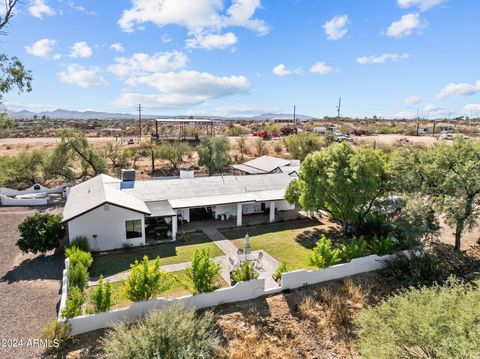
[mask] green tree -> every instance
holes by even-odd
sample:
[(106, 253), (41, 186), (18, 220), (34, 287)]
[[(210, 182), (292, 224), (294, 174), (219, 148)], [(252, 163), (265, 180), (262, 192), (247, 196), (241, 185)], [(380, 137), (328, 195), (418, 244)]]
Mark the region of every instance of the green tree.
[(68, 278), (69, 288), (75, 287), (81, 289), (83, 293), (83, 291), (86, 287), (89, 279), (89, 275), (88, 270), (81, 262), (71, 262), (68, 271)]
[(213, 260), (208, 250), (203, 249), (201, 250), (196, 250), (192, 259), (191, 264), (186, 270), (186, 276), (193, 287), (195, 293), (211, 292), (217, 288), (216, 283), (221, 273), (221, 265)]
[(327, 239), (323, 234), (321, 238), (318, 242), (317, 240), (316, 246), (312, 250), (309, 257), (309, 264), (310, 264), (319, 268), (326, 268), (332, 265), (337, 264), (340, 260), (341, 253), (340, 249), (332, 249), (332, 245), (331, 240)]
[(476, 358), (480, 357), (480, 310), (480, 290), (469, 285), (451, 280), (446, 286), (423, 287), (400, 293), (382, 302), (377, 306), (372, 307), (361, 312), (357, 320), (359, 327), (358, 333), (359, 339), (358, 344), (360, 353), (362, 358), (386, 359), (391, 358), (436, 358), (440, 359), (461, 358)]
[(304, 132), (286, 137), (284, 140), (284, 144), (287, 150), (293, 158), (298, 159), (302, 161), (306, 158), (308, 154), (320, 150), (322, 147), (322, 142), (316, 134)]
[(350, 144), (343, 143), (331, 146), (326, 149), (307, 156), (302, 165), (299, 178), (291, 182), (287, 188), (286, 199), (291, 203), (297, 203), (306, 211), (325, 211), (334, 219), (339, 221), (342, 225), (344, 232), (349, 233), (355, 233), (363, 222), (378, 199), (386, 194), (389, 189), (390, 181), (387, 158), (381, 151), (367, 147), (353, 148)]
[(95, 176), (99, 174), (107, 172), (107, 164), (104, 156), (90, 145), (85, 134), (79, 130), (71, 128), (67, 128), (62, 130), (60, 134), (61, 140), (58, 146), (59, 152), (63, 152), (67, 154), (67, 159), (79, 160), (81, 165), (82, 171), (81, 176)]
[(25, 253), (31, 252), (35, 254), (39, 252), (43, 254), (50, 250), (57, 248), (64, 235), (64, 230), (61, 223), (62, 217), (58, 215), (47, 213), (41, 214), (39, 213), (32, 216), (27, 217), (23, 222), (19, 224), (18, 229), (20, 233), (20, 238), (16, 244), (21, 251)]
[(418, 196), (431, 203), (436, 212), (444, 215), (447, 223), (455, 228), (455, 249), (460, 251), (462, 234), (467, 229), (471, 229), (478, 221), (478, 216), (480, 208), (480, 177), (476, 175), (480, 170), (480, 143), (467, 140), (456, 139), (452, 145), (443, 143), (432, 146), (426, 149), (408, 149), (400, 150), (395, 154), (393, 162), (393, 170), (397, 179), (395, 184), (398, 189)]
[(160, 269), (160, 260), (158, 256), (151, 265), (147, 256), (144, 256), (142, 262), (135, 261), (135, 263), (131, 265), (131, 270), (129, 275), (125, 282), (123, 289), (128, 298), (132, 301), (140, 301), (147, 300), (160, 293), (168, 289), (172, 285), (172, 281), (168, 274)]
[(45, 166), (48, 161), (48, 153), (44, 150), (34, 150), (30, 151), (24, 151), (13, 157), (0, 157), (0, 185), (12, 188), (26, 188), (38, 182), (43, 182), (48, 179), (45, 174)]
[(69, 297), (66, 302), (65, 306), (62, 311), (62, 315), (66, 318), (72, 318), (78, 316), (82, 314), (82, 308), (84, 301), (84, 295), (83, 290), (75, 286), (69, 288)]
[(174, 171), (176, 171), (179, 165), (183, 162), (183, 158), (191, 151), (190, 146), (183, 142), (162, 142), (158, 147), (156, 151), (157, 155), (160, 159), (168, 161), (172, 166)]
[(206, 137), (202, 138), (200, 144), (195, 148), (199, 156), (199, 165), (207, 167), (210, 176), (215, 172), (222, 171), (225, 167), (230, 161), (230, 145), (228, 137), (220, 136), (221, 137), (210, 138)]

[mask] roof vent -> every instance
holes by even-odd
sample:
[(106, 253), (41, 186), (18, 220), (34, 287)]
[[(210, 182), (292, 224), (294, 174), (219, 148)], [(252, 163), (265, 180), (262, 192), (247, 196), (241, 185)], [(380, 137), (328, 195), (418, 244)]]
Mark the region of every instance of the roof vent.
[(184, 164), (180, 166), (180, 179), (189, 179), (194, 178), (194, 169), (192, 165), (188, 164)]
[(122, 181), (127, 182), (135, 181), (135, 169), (122, 169), (121, 171), (121, 175)]

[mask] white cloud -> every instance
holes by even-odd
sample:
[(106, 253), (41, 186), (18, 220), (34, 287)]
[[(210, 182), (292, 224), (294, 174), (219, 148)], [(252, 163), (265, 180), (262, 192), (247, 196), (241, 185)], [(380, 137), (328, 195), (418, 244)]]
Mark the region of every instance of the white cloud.
[(41, 57), (46, 57), (53, 49), (56, 44), (56, 41), (52, 39), (45, 38), (37, 41), (30, 45), (25, 47), (27, 53), (28, 53), (34, 56)]
[(99, 87), (105, 87), (109, 84), (105, 80), (100, 74), (100, 69), (97, 67), (92, 67), (88, 68), (75, 64), (71, 64), (67, 66), (67, 70), (59, 73), (59, 80), (64, 83), (72, 84), (77, 85), (84, 88)]
[(69, 56), (75, 58), (80, 58), (78, 57), (86, 58), (90, 57), (92, 54), (92, 50), (87, 44), (87, 42), (83, 41), (74, 44), (71, 48), (71, 50)]
[(186, 43), (187, 48), (192, 48), (215, 49), (224, 49), (235, 44), (237, 42), (237, 38), (235, 34), (230, 32), (223, 34), (216, 34), (198, 35), (193, 38), (187, 40)]
[(414, 113), (410, 111), (403, 111), (396, 113), (394, 116), (395, 119), (411, 119), (415, 117), (416, 117), (416, 113)]
[(403, 37), (411, 35), (415, 30), (425, 27), (426, 23), (421, 19), (419, 13), (413, 13), (404, 15), (397, 21), (392, 22), (392, 24), (388, 27), (387, 31), (387, 35), (391, 37)]
[(41, 103), (43, 104), (31, 103), (22, 103), (6, 101), (2, 103), (2, 105), (9, 110), (16, 111), (25, 110), (37, 112), (48, 111), (52, 111), (61, 108), (65, 107), (64, 106), (56, 104), (47, 104)]
[(401, 54), (395, 53), (386, 53), (381, 55), (365, 56), (358, 57), (356, 60), (359, 64), (363, 65), (370, 64), (383, 64), (388, 61), (390, 61), (397, 62), (401, 60), (407, 59), (409, 58), (409, 54), (405, 53)]
[(112, 49), (116, 51), (117, 52), (121, 52), (121, 53), (125, 51), (125, 50), (122, 44), (118, 42), (113, 44), (109, 47)]
[(406, 97), (403, 101), (404, 104), (409, 105), (415, 105), (422, 101), (422, 97), (417, 95), (413, 95), (413, 96)]
[(132, 0), (132, 8), (124, 10), (118, 22), (120, 27), (123, 31), (130, 32), (134, 31), (136, 25), (150, 22), (158, 26), (163, 26), (171, 24), (185, 27), (192, 33), (198, 34), (208, 30), (208, 32), (216, 31), (229, 26), (237, 26), (247, 28), (260, 34), (264, 34), (268, 32), (268, 27), (262, 20), (253, 18), (254, 13), (260, 6), (260, 0), (233, 0), (231, 5), (227, 10), (225, 14), (222, 14), (223, 8), (223, 0)]
[(328, 40), (336, 40), (340, 39), (346, 35), (348, 30), (346, 26), (348, 21), (348, 15), (338, 16), (334, 17), (328, 21), (323, 25), (324, 30)]
[(218, 107), (213, 110), (212, 114), (223, 116), (232, 116), (249, 115), (247, 116), (269, 113), (277, 113), (281, 111), (281, 107), (263, 107), (240, 105), (234, 106), (228, 106)]
[(399, 7), (403, 8), (407, 8), (416, 6), (417, 7), (422, 11), (426, 11), (441, 4), (445, 2), (445, 0), (397, 0), (397, 3)]
[(480, 113), (480, 104), (469, 104), (464, 106), (464, 110), (470, 113)]
[(295, 74), (300, 74), (302, 73), (302, 69), (301, 68), (291, 69), (287, 69), (285, 65), (284, 64), (280, 64), (276, 66), (272, 69), (272, 71), (273, 73), (278, 76), (285, 76)]
[(63, 57), (62, 56), (61, 54), (55, 54), (53, 57), (53, 59), (58, 61), (59, 60)]
[(68, 6), (72, 9), (81, 12), (91, 15), (95, 15), (97, 14), (93, 11), (90, 11), (88, 10), (84, 7), (75, 3), (75, 2), (70, 0), (69, 2), (68, 0)]
[(328, 65), (324, 62), (317, 62), (310, 68), (310, 72), (316, 74), (325, 75), (323, 74), (328, 74), (334, 71), (334, 68)]
[(437, 96), (439, 98), (443, 98), (451, 96), (468, 96), (480, 93), (480, 80), (477, 80), (474, 84), (462, 83), (449, 83), (446, 87), (442, 88)]
[(45, 15), (55, 15), (56, 13), (53, 9), (46, 4), (45, 0), (32, 0), (28, 9), (31, 15), (38, 18), (42, 18), (44, 14)]
[(180, 69), (185, 67), (188, 62), (188, 58), (184, 53), (177, 51), (158, 53), (151, 55), (144, 53), (134, 53), (130, 58), (124, 57), (115, 58), (115, 64), (108, 66), (107, 71), (108, 71), (118, 76), (124, 77), (142, 74), (146, 72), (162, 72)]
[(425, 116), (429, 117), (429, 118), (437, 116), (437, 117), (441, 116), (445, 116), (449, 115), (450, 111), (444, 108), (442, 108), (432, 104), (428, 104), (424, 106), (422, 110)]
[(161, 92), (157, 94), (144, 94), (132, 92), (123, 93), (120, 97), (115, 100), (115, 105), (128, 106), (133, 106), (139, 103), (149, 107), (176, 108), (192, 106), (202, 104), (207, 101), (215, 99), (247, 92), (250, 87), (248, 79), (243, 76), (229, 76), (219, 77), (206, 73), (202, 73), (194, 71), (183, 71), (179, 72), (156, 73), (148, 75), (131, 78), (126, 83), (133, 86), (141, 85), (151, 87)]

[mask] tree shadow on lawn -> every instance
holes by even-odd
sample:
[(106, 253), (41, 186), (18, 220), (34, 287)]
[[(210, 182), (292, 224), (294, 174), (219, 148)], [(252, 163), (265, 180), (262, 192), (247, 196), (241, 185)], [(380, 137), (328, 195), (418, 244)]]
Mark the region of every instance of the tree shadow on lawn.
[(18, 265), (9, 270), (0, 280), (3, 282), (11, 283), (21, 281), (44, 280), (61, 280), (64, 267), (64, 256), (59, 254), (55, 254), (53, 255), (42, 255), (31, 258), (25, 259)]
[(299, 244), (308, 249), (313, 249), (316, 245), (317, 241), (324, 235), (334, 243), (339, 243), (343, 242), (346, 238), (341, 232), (335, 228), (330, 227), (327, 229), (314, 228), (305, 231), (299, 234), (295, 237), (295, 241)]

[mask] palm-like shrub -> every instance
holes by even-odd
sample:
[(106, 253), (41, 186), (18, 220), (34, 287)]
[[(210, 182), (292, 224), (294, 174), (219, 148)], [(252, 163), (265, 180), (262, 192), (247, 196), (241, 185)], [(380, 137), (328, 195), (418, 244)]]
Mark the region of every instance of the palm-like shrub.
[(83, 265), (86, 269), (90, 268), (93, 263), (93, 259), (91, 253), (88, 252), (83, 250), (75, 243), (70, 247), (65, 250), (65, 255), (69, 258), (71, 267), (76, 265), (79, 264)]
[(101, 340), (102, 357), (106, 359), (129, 359), (133, 358), (154, 359), (214, 358), (218, 356), (217, 351), (219, 347), (219, 337), (214, 328), (214, 315), (208, 311), (201, 315), (197, 315), (194, 309), (188, 309), (180, 305), (171, 305), (161, 310), (152, 312), (143, 320), (131, 325), (123, 323), (116, 324)]
[(201, 250), (196, 250), (192, 259), (191, 265), (186, 270), (186, 275), (193, 288), (194, 293), (210, 292), (217, 289), (216, 283), (221, 273), (221, 265), (213, 260), (208, 250), (203, 249)]
[(332, 245), (331, 240), (327, 239), (324, 234), (322, 236), (315, 246), (310, 254), (309, 261), (310, 264), (319, 268), (325, 268), (338, 263), (340, 260), (340, 249), (332, 249)]
[(437, 285), (403, 292), (388, 299), (377, 306), (364, 311), (358, 316), (359, 332), (359, 348), (362, 358), (437, 358), (441, 359), (454, 358), (480, 358), (480, 305), (480, 291), (468, 285), (450, 280), (446, 286), (441, 287)]
[(105, 283), (102, 275), (100, 275), (98, 283), (92, 290), (90, 294), (90, 303), (92, 307), (90, 310), (90, 312), (96, 313), (108, 311), (112, 307), (111, 292), (111, 285), (109, 281)]
[(127, 297), (132, 301), (140, 301), (147, 300), (171, 287), (172, 283), (172, 279), (168, 275), (168, 274), (160, 269), (160, 262), (159, 257), (156, 258), (153, 264), (150, 264), (147, 256), (144, 256), (142, 262), (135, 261), (135, 263), (131, 265), (131, 270), (129, 275), (125, 282), (123, 289)]
[(68, 271), (68, 280), (69, 288), (76, 287), (82, 290), (86, 287), (89, 279), (88, 269), (80, 262), (74, 262), (70, 264)]
[(273, 273), (273, 278), (278, 281), (281, 277), (282, 273), (288, 272), (288, 267), (286, 262), (281, 262), (276, 269), (274, 275)]
[(252, 280), (258, 278), (259, 274), (259, 273), (255, 271), (253, 262), (249, 261), (250, 260), (246, 260), (244, 261), (243, 261), (232, 271), (231, 276), (233, 281), (237, 283), (239, 282)]
[(352, 259), (366, 256), (370, 254), (369, 250), (368, 245), (363, 236), (359, 237), (360, 238), (353, 237), (349, 244), (343, 244), (340, 249), (340, 255), (341, 261), (347, 263), (351, 261)]

